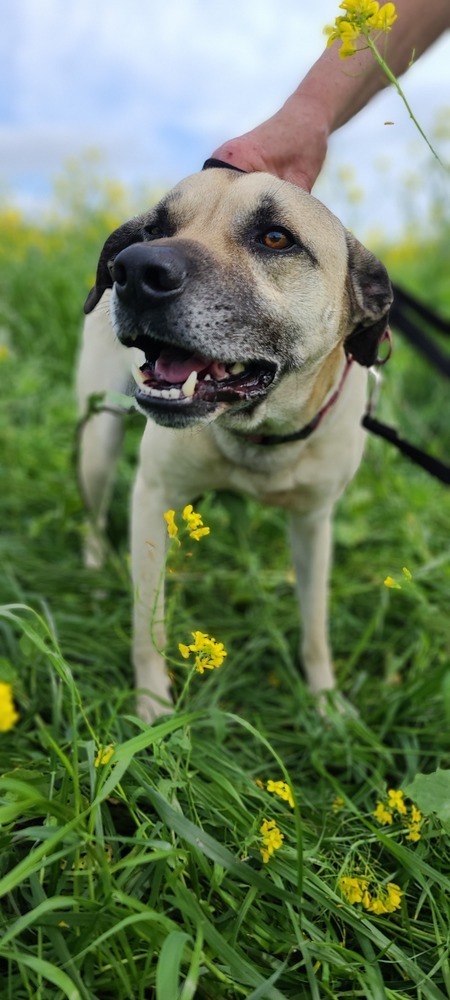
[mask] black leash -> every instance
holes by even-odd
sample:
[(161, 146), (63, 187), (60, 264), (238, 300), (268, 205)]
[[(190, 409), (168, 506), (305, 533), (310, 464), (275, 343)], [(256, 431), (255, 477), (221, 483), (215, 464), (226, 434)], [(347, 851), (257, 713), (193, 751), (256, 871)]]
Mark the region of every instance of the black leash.
[[(450, 379), (450, 358), (441, 351), (433, 340), (418, 324), (416, 320), (417, 316), (440, 333), (450, 336), (450, 322), (446, 321), (427, 306), (399, 287), (394, 286), (394, 301), (390, 311), (390, 321), (407, 340), (416, 348), (446, 377)], [(423, 450), (416, 447), (400, 437), (396, 429), (375, 419), (372, 415), (372, 406), (371, 401), (362, 422), (363, 427), (371, 433), (389, 442), (402, 453), (445, 485), (450, 485), (450, 467)]]
[(418, 349), (445, 377), (450, 378), (450, 359), (436, 344), (417, 322), (416, 316), (423, 320), (439, 333), (450, 336), (450, 322), (445, 320), (423, 303), (401, 288), (394, 286), (394, 299), (390, 312), (390, 320), (412, 345)]
[(369, 412), (362, 419), (362, 426), (371, 433), (382, 438), (392, 444), (403, 454), (446, 485), (450, 485), (450, 467), (441, 462), (428, 453), (412, 445), (403, 439), (399, 437), (397, 432), (394, 428), (379, 421), (372, 417)]

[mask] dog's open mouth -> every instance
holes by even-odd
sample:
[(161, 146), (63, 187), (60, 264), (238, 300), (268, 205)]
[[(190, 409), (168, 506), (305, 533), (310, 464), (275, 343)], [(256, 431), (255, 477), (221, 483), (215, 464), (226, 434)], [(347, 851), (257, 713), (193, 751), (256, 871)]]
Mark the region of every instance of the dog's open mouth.
[[(268, 362), (244, 361), (228, 362), (207, 357), (161, 341), (145, 342), (145, 363), (139, 368), (133, 368), (133, 376), (137, 384), (136, 398), (142, 409), (158, 407), (173, 409), (190, 406), (194, 403), (213, 404), (224, 402), (250, 401), (264, 394), (274, 378), (276, 366)], [(143, 349), (142, 338), (135, 345)]]

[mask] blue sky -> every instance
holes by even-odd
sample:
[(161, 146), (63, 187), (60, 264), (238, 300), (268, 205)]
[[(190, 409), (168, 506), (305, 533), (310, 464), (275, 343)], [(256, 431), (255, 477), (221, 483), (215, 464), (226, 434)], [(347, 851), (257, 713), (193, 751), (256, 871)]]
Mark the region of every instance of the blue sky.
[[(200, 166), (217, 144), (263, 121), (280, 106), (324, 47), (323, 27), (338, 14), (338, 0), (234, 0), (111, 0), (0, 0), (0, 194), (31, 212), (45, 209), (53, 181), (68, 157), (81, 156), (88, 147), (100, 150), (105, 173), (135, 187), (167, 187)], [(384, 93), (333, 138), (324, 177), (315, 191), (348, 225), (361, 229), (376, 228), (385, 232), (404, 221), (404, 202), (419, 216), (432, 190), (427, 184), (429, 162), (424, 147), (395, 92)], [(436, 113), (447, 104), (450, 118), (450, 36), (449, 32), (404, 77), (404, 88), (422, 126), (431, 130)], [(350, 207), (342, 192), (341, 167), (353, 167), (357, 177), (350, 185), (365, 192), (361, 202)], [(415, 184), (404, 180), (415, 173)]]

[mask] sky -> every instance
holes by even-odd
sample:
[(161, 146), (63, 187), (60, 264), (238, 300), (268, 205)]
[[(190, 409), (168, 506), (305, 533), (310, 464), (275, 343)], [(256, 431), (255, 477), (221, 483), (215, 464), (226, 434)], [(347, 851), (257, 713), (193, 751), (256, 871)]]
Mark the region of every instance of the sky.
[[(101, 154), (101, 171), (137, 189), (167, 188), (189, 173), (196, 171), (220, 142), (246, 131), (273, 114), (295, 88), (324, 47), (323, 27), (339, 13), (338, 0), (185, 0), (42, 0), (0, 0), (0, 196), (33, 214), (46, 210), (53, 182), (69, 157), (82, 157), (86, 150), (94, 148)], [(424, 216), (434, 190), (435, 166), (397, 94), (390, 87), (332, 138), (325, 172), (314, 192), (351, 228), (388, 233), (402, 227), (407, 218)], [(450, 35), (448, 31), (404, 77), (402, 83), (415, 113), (425, 131), (432, 131), (438, 113), (446, 107), (450, 120)]]

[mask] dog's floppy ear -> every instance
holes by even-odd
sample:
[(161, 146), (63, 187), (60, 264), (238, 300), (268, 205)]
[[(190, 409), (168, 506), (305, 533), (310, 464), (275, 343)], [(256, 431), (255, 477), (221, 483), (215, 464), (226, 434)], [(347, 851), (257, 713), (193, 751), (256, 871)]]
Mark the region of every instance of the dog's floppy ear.
[(133, 244), (142, 241), (143, 237), (142, 230), (143, 216), (138, 216), (126, 222), (111, 234), (106, 241), (101, 252), (97, 268), (95, 285), (89, 293), (84, 305), (84, 312), (87, 314), (92, 311), (99, 301), (107, 288), (112, 288), (113, 282), (109, 268), (111, 263), (120, 251)]
[(361, 365), (371, 367), (377, 359), (379, 345), (388, 326), (389, 309), (393, 299), (392, 287), (386, 270), (383, 264), (355, 238), (350, 233), (346, 233), (348, 252), (348, 269), (347, 288), (350, 304), (350, 318), (353, 328), (346, 338), (344, 346), (346, 353), (354, 358)]

